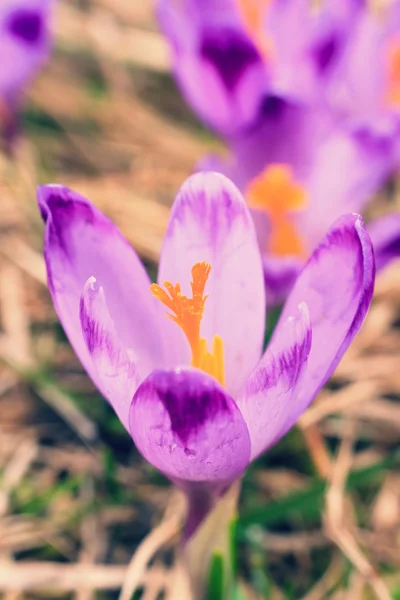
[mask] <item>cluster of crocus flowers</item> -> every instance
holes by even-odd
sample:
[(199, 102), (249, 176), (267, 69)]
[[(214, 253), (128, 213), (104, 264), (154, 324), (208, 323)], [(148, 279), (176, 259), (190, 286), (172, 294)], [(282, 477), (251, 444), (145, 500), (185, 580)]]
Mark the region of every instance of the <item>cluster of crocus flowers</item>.
[(49, 286), (57, 314), (81, 362), (100, 391), (107, 398), (144, 457), (185, 492), (190, 503), (186, 535), (191, 536), (215, 502), (245, 470), (249, 463), (278, 441), (291, 428), (328, 379), (363, 322), (373, 295), (375, 271), (372, 243), (359, 215), (348, 214), (336, 221), (309, 258), (290, 293), (268, 348), (263, 352), (266, 301), (262, 260), (252, 217), (239, 189), (221, 174), (201, 172), (188, 179), (179, 192), (171, 212), (159, 266), (158, 284), (152, 284), (135, 252), (114, 225), (94, 206), (76, 192), (55, 184), (39, 187), (38, 199), (45, 226), (45, 257)]
[[(197, 166), (201, 170), (213, 170), (227, 175), (241, 190), (252, 211), (262, 254), (269, 303), (281, 303), (287, 295), (305, 261), (334, 220), (347, 211), (363, 212), (375, 194), (393, 174), (399, 163), (400, 87), (400, 2), (396, 0), (375, 10), (360, 0), (336, 0), (314, 3), (304, 0), (226, 0), (222, 3), (212, 0), (185, 0), (177, 4), (171, 0), (158, 0), (158, 10), (161, 27), (170, 42), (174, 73), (187, 100), (202, 119), (226, 139), (230, 152), (228, 157), (207, 157)], [(400, 214), (394, 213), (368, 225), (379, 269), (400, 253)]]
[(44, 64), (49, 55), (51, 42), (50, 29), (50, 20), (54, 0), (2, 0), (0, 7), (0, 121), (7, 137), (12, 137), (15, 132), (16, 117), (25, 88)]

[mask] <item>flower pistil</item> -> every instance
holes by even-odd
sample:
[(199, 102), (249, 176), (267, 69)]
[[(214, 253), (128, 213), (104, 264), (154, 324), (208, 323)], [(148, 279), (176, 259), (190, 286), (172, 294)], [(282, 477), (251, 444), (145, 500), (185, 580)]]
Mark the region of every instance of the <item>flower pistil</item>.
[(151, 284), (150, 289), (154, 297), (163, 303), (171, 311), (166, 315), (181, 328), (189, 343), (192, 354), (191, 365), (207, 373), (224, 385), (224, 349), (222, 337), (214, 334), (211, 351), (209, 350), (207, 340), (200, 336), (200, 325), (203, 315), (206, 301), (208, 296), (203, 293), (212, 267), (205, 261), (194, 264), (191, 271), (192, 277), (191, 285), (192, 293), (192, 298), (182, 295), (180, 283), (173, 284), (168, 281), (164, 281), (164, 289), (157, 284)]
[(301, 258), (306, 257), (306, 249), (297, 228), (291, 219), (292, 213), (303, 210), (307, 203), (306, 193), (303, 187), (294, 180), (290, 167), (282, 164), (271, 164), (259, 175), (250, 182), (246, 192), (246, 197), (251, 208), (264, 211), (268, 216), (271, 226), (268, 251), (277, 256), (297, 256)]

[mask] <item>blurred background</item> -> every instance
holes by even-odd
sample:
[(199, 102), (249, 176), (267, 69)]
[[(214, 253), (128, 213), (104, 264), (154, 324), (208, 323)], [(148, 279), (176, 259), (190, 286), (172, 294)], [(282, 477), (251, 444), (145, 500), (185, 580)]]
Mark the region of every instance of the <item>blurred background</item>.
[[(29, 90), (21, 113), (21, 131), (11, 159), (3, 150), (0, 157), (0, 595), (6, 600), (22, 598), (57, 598), (188, 599), (180, 585), (177, 539), (185, 504), (177, 491), (140, 456), (109, 406), (95, 390), (69, 346), (49, 299), (42, 256), (43, 227), (36, 207), (35, 188), (39, 183), (62, 182), (88, 197), (116, 223), (143, 258), (153, 279), (170, 206), (180, 185), (204, 154), (220, 144), (197, 122), (181, 98), (170, 75), (167, 45), (157, 30), (151, 0), (60, 0), (54, 17), (55, 45), (52, 59)], [(249, 469), (244, 480), (238, 528), (238, 574), (243, 583), (243, 599), (298, 600), (400, 598), (400, 264), (394, 264), (378, 278), (374, 301), (366, 323), (333, 378), (293, 431)], [(371, 205), (371, 214), (379, 214), (387, 200), (384, 193)], [(393, 203), (398, 204), (395, 181), (390, 191)]]

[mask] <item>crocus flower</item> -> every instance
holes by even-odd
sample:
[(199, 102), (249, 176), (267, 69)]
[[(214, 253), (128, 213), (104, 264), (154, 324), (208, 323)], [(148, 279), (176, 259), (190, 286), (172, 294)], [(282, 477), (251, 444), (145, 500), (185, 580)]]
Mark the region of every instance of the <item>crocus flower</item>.
[[(318, 242), (325, 234), (333, 221), (348, 211), (363, 212), (376, 192), (380, 190), (393, 171), (395, 149), (392, 136), (384, 132), (372, 131), (366, 127), (340, 128), (325, 110), (286, 101), (278, 97), (270, 97), (264, 108), (262, 120), (257, 128), (231, 142), (229, 157), (210, 156), (198, 165), (199, 170), (213, 170), (225, 174), (239, 187), (251, 208), (256, 227), (263, 259), (268, 302), (280, 304), (287, 296), (297, 275)], [(399, 255), (395, 248), (400, 249), (400, 213), (395, 213), (369, 225), (378, 268), (382, 268)]]
[(6, 129), (13, 126), (23, 92), (26, 86), (33, 78), (45, 62), (48, 56), (50, 48), (50, 37), (49, 24), (51, 10), (54, 0), (2, 0), (0, 7), (0, 40), (1, 44), (0, 57), (0, 105), (3, 123), (5, 122)]
[(359, 0), (326, 0), (313, 9), (309, 0), (179, 0), (158, 0), (157, 5), (160, 25), (171, 47), (173, 69), (177, 81), (188, 102), (201, 119), (221, 134), (231, 138), (257, 125), (260, 111), (267, 96), (272, 94), (312, 103), (318, 98), (328, 78), (344, 51), (361, 7)]
[(114, 409), (144, 457), (186, 492), (189, 500), (188, 536), (194, 531), (216, 499), (243, 473), (249, 463), (279, 440), (291, 428), (328, 379), (363, 322), (372, 298), (374, 282), (374, 260), (371, 242), (359, 215), (342, 215), (314, 251), (296, 281), (267, 350), (262, 354), (265, 320), (265, 293), (262, 262), (253, 222), (245, 202), (237, 188), (223, 175), (207, 173), (193, 175), (182, 187), (173, 206), (160, 260), (158, 284), (152, 284), (137, 256), (119, 231), (100, 211), (79, 194), (59, 185), (41, 186), (38, 192), (39, 207), (46, 225), (44, 250), (49, 286), (56, 311), (73, 346), (87, 372)]

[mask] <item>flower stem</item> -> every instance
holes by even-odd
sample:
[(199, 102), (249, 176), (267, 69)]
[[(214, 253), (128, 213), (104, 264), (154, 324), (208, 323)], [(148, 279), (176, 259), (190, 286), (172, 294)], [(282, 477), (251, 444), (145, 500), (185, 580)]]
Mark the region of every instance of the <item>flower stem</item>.
[[(240, 482), (236, 482), (215, 502), (210, 511), (210, 506), (204, 497), (189, 498), (189, 513), (187, 534), (190, 533), (183, 547), (184, 559), (191, 582), (194, 600), (205, 600), (205, 598), (218, 598), (218, 600), (227, 600), (232, 597), (231, 593), (235, 569), (234, 552), (232, 541), (232, 534), (233, 524), (236, 520), (237, 504), (240, 488)], [(202, 521), (194, 531), (190, 530), (195, 522), (199, 523), (198, 517), (202, 517)]]

